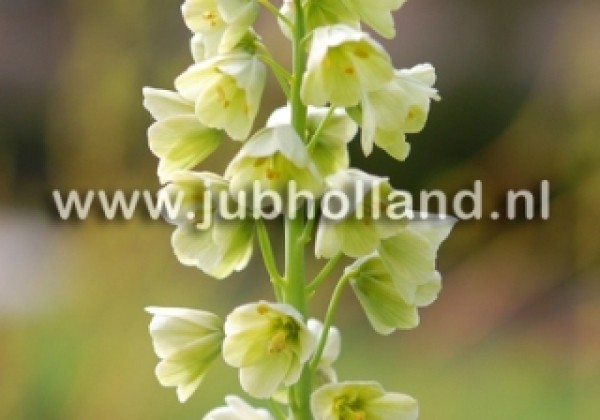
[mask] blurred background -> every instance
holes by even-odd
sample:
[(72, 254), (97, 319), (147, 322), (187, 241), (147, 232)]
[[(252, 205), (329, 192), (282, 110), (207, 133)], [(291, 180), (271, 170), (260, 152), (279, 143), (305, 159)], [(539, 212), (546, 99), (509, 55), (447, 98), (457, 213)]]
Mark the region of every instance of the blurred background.
[[(435, 64), (442, 101), (433, 105), (429, 124), (421, 134), (409, 136), (413, 151), (406, 163), (397, 163), (380, 152), (365, 161), (355, 141), (351, 148), (357, 166), (381, 174), (391, 174), (394, 186), (412, 191), (438, 189), (451, 193), (482, 179), (486, 211), (501, 208), (507, 190), (524, 188), (538, 191), (541, 180), (551, 181), (551, 220), (460, 222), (438, 256), (445, 286), (437, 303), (423, 311), (420, 328), (385, 338), (372, 333), (352, 293), (347, 292), (335, 323), (343, 330), (344, 350), (337, 366), (341, 379), (378, 379), (389, 389), (409, 393), (420, 401), (423, 420), (591, 420), (600, 418), (600, 82), (600, 3), (595, 0), (487, 0), (412, 0), (396, 15), (398, 38), (385, 42), (399, 68), (427, 61)], [(0, 0), (0, 419), (199, 419), (228, 393), (239, 392), (235, 371), (217, 362), (201, 388), (186, 405), (178, 404), (173, 390), (161, 388), (152, 374), (156, 361), (147, 332), (149, 317), (142, 309), (149, 305), (199, 307), (225, 316), (234, 305), (270, 296), (258, 257), (247, 271), (219, 283), (177, 263), (169, 244), (170, 227), (139, 214), (133, 221), (106, 223), (98, 216), (84, 222), (60, 222), (50, 201), (52, 189), (157, 190), (156, 161), (147, 148), (145, 132), (151, 121), (141, 104), (141, 88), (146, 85), (171, 88), (174, 78), (190, 64), (188, 33), (181, 20), (178, 1)], [(280, 60), (287, 61), (286, 43), (264, 12), (257, 28)], [(273, 81), (269, 83), (258, 124), (284, 100)], [(221, 171), (234, 148), (226, 146), (206, 167)], [(312, 311), (322, 317), (329, 295), (323, 290), (314, 301)]]

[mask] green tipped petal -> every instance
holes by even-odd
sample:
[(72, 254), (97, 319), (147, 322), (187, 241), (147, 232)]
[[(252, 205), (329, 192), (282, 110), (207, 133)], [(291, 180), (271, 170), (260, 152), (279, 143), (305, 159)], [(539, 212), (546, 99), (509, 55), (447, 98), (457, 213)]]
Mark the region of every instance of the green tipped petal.
[(169, 181), (175, 172), (182, 169), (191, 169), (200, 163), (211, 154), (219, 146), (221, 139), (220, 133), (203, 125), (193, 115), (172, 117), (158, 121), (149, 128), (148, 134), (150, 150), (160, 159), (158, 174), (162, 183)]
[(406, 0), (379, 0), (375, 2), (367, 0), (348, 0), (351, 6), (360, 17), (360, 19), (370, 26), (383, 37), (390, 39), (394, 37), (395, 35), (394, 21), (391, 12), (397, 10), (404, 4)]
[(375, 331), (383, 335), (389, 335), (397, 329), (412, 329), (418, 326), (419, 322), (417, 307), (406, 302), (396, 288), (393, 280), (379, 257), (371, 256), (357, 262), (348, 269), (356, 271), (351, 280), (352, 287), (370, 323)]
[(206, 372), (212, 363), (219, 355), (223, 338), (222, 322), (216, 315), (207, 312), (181, 308), (167, 308), (151, 307), (146, 310), (153, 315), (149, 328), (156, 354), (162, 359), (157, 366), (155, 372), (161, 385), (169, 387), (177, 387), (177, 394), (180, 402), (185, 402), (199, 386)]

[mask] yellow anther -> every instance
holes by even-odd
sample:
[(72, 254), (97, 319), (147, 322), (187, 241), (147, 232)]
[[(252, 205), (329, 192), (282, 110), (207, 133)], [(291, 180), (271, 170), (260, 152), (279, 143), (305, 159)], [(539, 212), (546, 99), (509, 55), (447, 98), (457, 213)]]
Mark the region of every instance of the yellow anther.
[(285, 331), (279, 331), (274, 335), (269, 344), (268, 350), (271, 354), (275, 353), (279, 353), (285, 350), (287, 346), (286, 341), (287, 335)]
[(257, 311), (259, 315), (263, 315), (267, 314), (269, 310), (267, 306), (268, 305), (261, 304), (257, 306)]

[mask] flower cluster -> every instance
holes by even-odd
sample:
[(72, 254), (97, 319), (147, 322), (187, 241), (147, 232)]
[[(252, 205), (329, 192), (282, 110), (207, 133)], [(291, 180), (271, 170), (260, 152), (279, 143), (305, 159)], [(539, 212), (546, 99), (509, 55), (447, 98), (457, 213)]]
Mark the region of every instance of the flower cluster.
[[(435, 72), (431, 64), (421, 64), (408, 69), (395, 69), (388, 53), (374, 37), (360, 29), (364, 23), (382, 37), (393, 38), (395, 31), (391, 12), (399, 8), (405, 0), (286, 0), (280, 9), (266, 0), (185, 0), (181, 13), (191, 33), (191, 65), (174, 81), (174, 90), (144, 88), (144, 105), (155, 121), (148, 131), (149, 148), (159, 160), (157, 173), (162, 187), (161, 194), (181, 198), (177, 217), (167, 219), (175, 227), (171, 239), (175, 256), (183, 265), (195, 267), (214, 279), (223, 279), (246, 268), (257, 241), (274, 294), (274, 300), (247, 303), (234, 309), (224, 318), (196, 309), (150, 307), (150, 333), (159, 362), (155, 373), (161, 385), (176, 387), (179, 400), (184, 403), (194, 392), (217, 357), (238, 371), (241, 388), (251, 397), (265, 401), (269, 409), (253, 407), (237, 396), (226, 396), (226, 404), (207, 413), (204, 420), (415, 420), (419, 409), (412, 396), (386, 391), (376, 382), (340, 381), (334, 365), (341, 351), (341, 333), (332, 323), (342, 293), (349, 284), (375, 332), (386, 335), (400, 329), (413, 329), (419, 324), (419, 309), (432, 304), (441, 289), (441, 277), (435, 266), (439, 244), (449, 235), (454, 221), (449, 217), (409, 212), (412, 217), (392, 220), (390, 210), (406, 207), (402, 194), (397, 194), (387, 178), (371, 175), (351, 166), (348, 149), (355, 138), (367, 157), (376, 145), (398, 161), (408, 158), (410, 147), (405, 136), (423, 130), (432, 100), (440, 99), (434, 86)], [(286, 198), (291, 183), (301, 192), (318, 200), (329, 195), (347, 196), (352, 204), (343, 218), (333, 220), (322, 213), (317, 221), (307, 216), (309, 203), (306, 199), (277, 219), (285, 225), (285, 268), (280, 271), (266, 224), (260, 218), (224, 217), (222, 198), (229, 216), (238, 208), (261, 208), (270, 202), (240, 201), (258, 183), (263, 190)], [(277, 62), (252, 27), (261, 9), (274, 15), (284, 35), (291, 41), (293, 54), (292, 72)], [(309, 317), (308, 302), (344, 259), (351, 259), (337, 283), (323, 322)], [(279, 83), (288, 103), (273, 111), (262, 129), (255, 127), (269, 69)], [(202, 171), (197, 168), (224, 142), (240, 145), (222, 174)], [(305, 277), (306, 251), (314, 235), (314, 257), (327, 260), (321, 272), (309, 282)]]

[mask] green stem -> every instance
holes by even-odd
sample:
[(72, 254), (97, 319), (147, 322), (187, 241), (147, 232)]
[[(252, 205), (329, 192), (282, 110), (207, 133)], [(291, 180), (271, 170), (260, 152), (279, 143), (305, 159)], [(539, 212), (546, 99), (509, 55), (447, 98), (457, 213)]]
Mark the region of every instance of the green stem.
[(316, 290), (319, 287), (325, 282), (340, 260), (343, 256), (343, 253), (340, 252), (328, 261), (319, 274), (315, 278), (307, 287), (307, 291), (309, 295), (313, 294)]
[(267, 0), (258, 0), (258, 4), (259, 3), (263, 6), (276, 17), (280, 19), (290, 30), (293, 28), (293, 23), (285, 16), (272, 4)]
[(304, 229), (304, 230), (301, 236), (298, 240), (300, 244), (306, 245), (311, 241), (313, 229), (314, 228), (315, 218), (313, 217), (309, 217)]
[(290, 87), (290, 81), (292, 77), (285, 68), (284, 68), (275, 60), (270, 56), (266, 50), (263, 50), (263, 54), (258, 54), (257, 57), (266, 64), (270, 67), (282, 90), (287, 98), (289, 99), (291, 94)]
[(350, 272), (344, 274), (338, 282), (332, 296), (324, 321), (323, 330), (314, 355), (310, 363), (310, 367), (312, 371), (316, 370), (323, 354), (328, 338), (330, 328), (331, 328), (336, 311), (345, 286), (351, 278), (354, 273)]
[[(307, 312), (307, 301), (305, 277), (305, 244), (298, 240), (303, 236), (305, 228), (305, 209), (303, 208), (292, 218), (286, 218), (285, 224), (286, 242), (286, 278), (287, 282), (286, 297), (286, 302), (295, 307), (306, 320)], [(294, 0), (295, 14), (293, 37), (293, 80), (290, 100), (291, 106), (291, 117), (292, 125), (300, 137), (306, 143), (306, 130), (307, 108), (301, 101), (301, 88), (302, 80), (306, 67), (306, 58), (303, 46), (301, 44), (306, 34), (304, 12), (302, 6), (302, 0)], [(290, 390), (290, 412), (292, 420), (311, 420), (310, 403), (310, 397), (312, 389), (311, 380), (311, 373), (309, 367), (305, 366), (299, 380)]]
[(278, 301), (283, 300), (282, 290), (285, 286), (285, 280), (279, 273), (276, 264), (268, 232), (264, 223), (262, 220), (257, 220), (257, 234), (264, 263), (274, 288), (275, 294)]
[(267, 403), (271, 413), (274, 415), (277, 420), (286, 420), (287, 418), (281, 407), (278, 403), (271, 399), (270, 398)]

